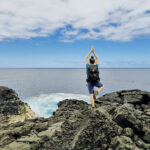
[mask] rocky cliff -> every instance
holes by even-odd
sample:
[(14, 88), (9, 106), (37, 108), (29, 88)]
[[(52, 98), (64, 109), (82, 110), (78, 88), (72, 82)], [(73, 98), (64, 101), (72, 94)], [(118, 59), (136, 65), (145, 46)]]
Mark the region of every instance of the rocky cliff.
[(68, 99), (58, 102), (58, 109), (54, 112), (52, 116), (48, 118), (42, 118), (42, 117), (31, 119), (27, 119), (23, 122), (19, 122), (11, 124), (0, 124), (0, 149), (3, 150), (149, 150), (150, 148), (150, 92), (143, 91), (136, 89), (131, 90), (125, 90), (106, 94), (96, 99), (96, 108), (92, 109), (91, 106), (82, 100)]
[(7, 123), (12, 123), (20, 121), (24, 121), (25, 119), (34, 118), (35, 118), (35, 114), (28, 105), (28, 104), (21, 101), (18, 97), (17, 93), (13, 90), (6, 87), (4, 87), (0, 86), (0, 124)]

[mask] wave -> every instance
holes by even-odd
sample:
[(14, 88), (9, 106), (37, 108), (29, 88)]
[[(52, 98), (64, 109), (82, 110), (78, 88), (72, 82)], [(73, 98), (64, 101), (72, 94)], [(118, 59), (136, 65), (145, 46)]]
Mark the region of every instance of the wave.
[(34, 96), (28, 97), (23, 99), (23, 101), (28, 103), (32, 110), (35, 112), (36, 116), (41, 117), (42, 117), (46, 118), (51, 116), (54, 111), (58, 108), (57, 104), (58, 102), (63, 100), (66, 99), (74, 99), (83, 100), (87, 102), (88, 104), (89, 102), (89, 96), (80, 94), (66, 93), (53, 93), (49, 94), (42, 94)]

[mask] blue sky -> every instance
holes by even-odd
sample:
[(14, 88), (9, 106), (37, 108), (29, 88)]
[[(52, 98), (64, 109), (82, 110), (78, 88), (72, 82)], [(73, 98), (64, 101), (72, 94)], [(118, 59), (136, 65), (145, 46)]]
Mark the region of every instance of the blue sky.
[(106, 2), (99, 0), (83, 0), (82, 2), (78, 0), (58, 0), (54, 1), (50, 0), (25, 0), (27, 1), (19, 0), (2, 0), (0, 7), (0, 68), (84, 68), (85, 57), (93, 45), (95, 50), (95, 51), (99, 58), (99, 68), (150, 68), (150, 5), (150, 1), (146, 0), (139, 0), (132, 2), (128, 0), (125, 1), (121, 0), (117, 0), (113, 4), (111, 0), (106, 0)]

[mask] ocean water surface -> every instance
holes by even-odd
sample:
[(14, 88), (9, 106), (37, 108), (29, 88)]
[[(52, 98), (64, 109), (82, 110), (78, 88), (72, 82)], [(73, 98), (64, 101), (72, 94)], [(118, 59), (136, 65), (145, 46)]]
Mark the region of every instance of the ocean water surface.
[[(43, 117), (47, 117), (51, 116), (52, 112), (57, 109), (57, 103), (62, 100), (66, 99), (73, 98), (86, 101), (86, 102), (90, 103), (88, 91), (86, 83), (86, 69), (0, 69), (0, 86), (6, 86), (15, 90), (22, 101), (26, 102), (30, 105), (31, 109), (35, 112), (37, 116)], [(146, 91), (150, 91), (150, 69), (100, 69), (100, 74), (101, 82), (103, 83), (104, 87), (103, 91), (98, 95), (100, 96), (104, 94), (120, 90), (135, 89), (140, 89)]]

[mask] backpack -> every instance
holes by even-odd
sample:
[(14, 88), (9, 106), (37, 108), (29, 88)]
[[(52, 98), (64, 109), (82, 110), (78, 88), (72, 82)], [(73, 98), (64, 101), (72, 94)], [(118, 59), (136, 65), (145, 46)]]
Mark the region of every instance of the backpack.
[(94, 84), (100, 81), (99, 75), (99, 71), (97, 66), (95, 65), (90, 65), (88, 68), (87, 75), (88, 77), (86, 81), (91, 83)]

